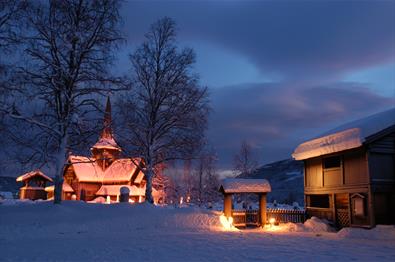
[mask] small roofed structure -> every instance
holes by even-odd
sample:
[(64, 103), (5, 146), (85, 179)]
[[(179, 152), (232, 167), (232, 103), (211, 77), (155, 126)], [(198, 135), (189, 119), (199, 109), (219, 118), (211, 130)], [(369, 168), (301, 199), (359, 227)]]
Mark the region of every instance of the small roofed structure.
[[(220, 187), (220, 192), (224, 193), (224, 216), (229, 220), (232, 216), (232, 220), (234, 220), (234, 214), (232, 208), (232, 194), (251, 193), (258, 194), (259, 198), (259, 210), (257, 220), (253, 222), (255, 224), (263, 226), (267, 223), (266, 214), (266, 197), (268, 192), (271, 192), (271, 187), (269, 182), (265, 179), (246, 179), (231, 178), (224, 179)], [(244, 221), (244, 223), (234, 223), (237, 224), (242, 224), (246, 225), (248, 221)]]
[(18, 182), (23, 182), (24, 186), (20, 188), (19, 194), (19, 198), (22, 199), (28, 199), (32, 200), (43, 199), (47, 199), (47, 194), (45, 190), (46, 184), (48, 182), (53, 182), (53, 180), (49, 177), (44, 174), (39, 170), (35, 170), (18, 177), (16, 180)]

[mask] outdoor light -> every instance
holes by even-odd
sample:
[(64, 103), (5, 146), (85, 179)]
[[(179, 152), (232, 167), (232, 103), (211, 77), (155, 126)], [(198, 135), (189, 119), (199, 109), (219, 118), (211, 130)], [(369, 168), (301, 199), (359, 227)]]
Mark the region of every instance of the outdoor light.
[(220, 221), (222, 225), (225, 229), (232, 229), (233, 225), (233, 218), (231, 217), (227, 218), (226, 216), (222, 214), (220, 217)]
[(274, 225), (276, 221), (275, 218), (270, 218), (269, 221), (270, 224), (272, 228), (273, 226)]

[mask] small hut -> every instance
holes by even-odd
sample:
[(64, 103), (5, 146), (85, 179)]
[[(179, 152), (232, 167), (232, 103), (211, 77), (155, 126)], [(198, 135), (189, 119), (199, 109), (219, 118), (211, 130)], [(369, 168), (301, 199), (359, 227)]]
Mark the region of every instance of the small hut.
[[(267, 223), (266, 216), (266, 197), (268, 192), (271, 192), (271, 187), (269, 182), (265, 179), (245, 179), (227, 178), (229, 179), (224, 179), (220, 187), (220, 192), (222, 192), (224, 196), (224, 215), (228, 220), (231, 216), (235, 226), (243, 226), (254, 225), (259, 226), (259, 225), (263, 226)], [(251, 210), (237, 211), (232, 209), (232, 194), (245, 194), (247, 193), (258, 194), (259, 198), (259, 210)]]
[(28, 199), (32, 200), (43, 199), (47, 199), (47, 192), (45, 191), (46, 183), (49, 182), (53, 182), (53, 180), (49, 177), (45, 175), (39, 170), (35, 170), (18, 177), (16, 180), (18, 182), (23, 182), (24, 186), (20, 188), (19, 193), (19, 198), (22, 199)]

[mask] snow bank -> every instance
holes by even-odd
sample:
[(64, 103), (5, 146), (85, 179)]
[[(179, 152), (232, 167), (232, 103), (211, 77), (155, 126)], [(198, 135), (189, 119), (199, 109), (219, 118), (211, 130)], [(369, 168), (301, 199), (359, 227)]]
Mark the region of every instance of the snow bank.
[(340, 238), (356, 238), (376, 240), (390, 240), (395, 241), (395, 226), (391, 225), (377, 225), (376, 227), (372, 229), (354, 228), (344, 228), (340, 230), (337, 234)]
[(328, 221), (324, 220), (322, 220), (316, 217), (313, 217), (307, 220), (306, 220), (304, 224), (298, 223), (290, 223), (280, 224), (279, 226), (279, 230), (276, 231), (293, 232), (335, 232), (335, 229), (329, 225)]

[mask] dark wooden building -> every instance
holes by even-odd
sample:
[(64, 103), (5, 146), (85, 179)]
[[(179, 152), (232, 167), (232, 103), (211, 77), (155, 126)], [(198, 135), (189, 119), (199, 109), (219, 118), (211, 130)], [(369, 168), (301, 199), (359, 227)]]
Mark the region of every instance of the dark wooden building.
[(46, 184), (49, 182), (53, 182), (53, 180), (49, 177), (45, 175), (39, 170), (35, 170), (18, 177), (16, 180), (18, 182), (22, 182), (25, 184), (20, 188), (19, 193), (19, 198), (22, 199), (27, 199), (34, 200), (43, 199), (43, 200), (47, 199), (47, 193), (45, 190)]
[(301, 144), (294, 150), (293, 157), (297, 160), (303, 160), (305, 165), (304, 175), (305, 197), (305, 203), (308, 214), (333, 221), (339, 227), (353, 226), (364, 227), (372, 227), (378, 224), (395, 224), (395, 109), (392, 109), (345, 125), (314, 139)]

